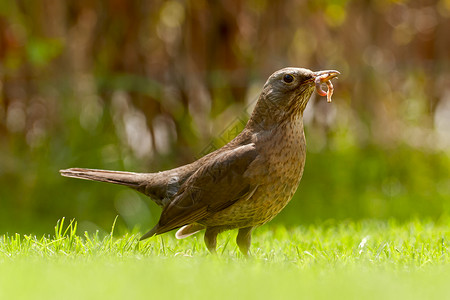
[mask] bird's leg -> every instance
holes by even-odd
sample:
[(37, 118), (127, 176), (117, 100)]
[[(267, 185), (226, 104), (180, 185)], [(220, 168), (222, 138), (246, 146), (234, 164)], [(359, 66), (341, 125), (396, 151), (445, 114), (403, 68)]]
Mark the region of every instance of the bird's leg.
[(219, 227), (208, 227), (205, 232), (204, 239), (206, 245), (208, 249), (211, 254), (216, 254), (217, 235), (219, 234), (221, 230), (220, 231)]
[(246, 227), (244, 228), (240, 228), (236, 239), (237, 245), (238, 245), (241, 252), (247, 257), (250, 255), (249, 251), (251, 243), (251, 235), (253, 228), (254, 227)]

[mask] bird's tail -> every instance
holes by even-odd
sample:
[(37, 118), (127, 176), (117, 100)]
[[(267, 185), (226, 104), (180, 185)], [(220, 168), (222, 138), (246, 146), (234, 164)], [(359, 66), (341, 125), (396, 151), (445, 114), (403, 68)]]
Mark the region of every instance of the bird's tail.
[(60, 170), (61, 175), (66, 177), (77, 178), (95, 181), (106, 182), (137, 188), (143, 181), (142, 174), (130, 172), (115, 171), (101, 170), (96, 169), (74, 168), (64, 170)]

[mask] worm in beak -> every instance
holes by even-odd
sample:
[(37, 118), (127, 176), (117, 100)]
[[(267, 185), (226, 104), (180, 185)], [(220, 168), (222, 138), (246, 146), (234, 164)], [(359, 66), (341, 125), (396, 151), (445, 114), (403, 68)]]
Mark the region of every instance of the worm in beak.
[[(314, 80), (316, 91), (319, 95), (323, 96), (327, 96), (327, 102), (331, 102), (332, 100), (331, 98), (334, 90), (333, 86), (331, 82), (331, 79), (336, 78), (340, 73), (340, 72), (333, 70), (328, 70), (326, 71), (320, 71), (315, 73), (315, 80)], [(322, 89), (322, 85), (324, 82), (327, 86), (327, 90), (326, 92)]]

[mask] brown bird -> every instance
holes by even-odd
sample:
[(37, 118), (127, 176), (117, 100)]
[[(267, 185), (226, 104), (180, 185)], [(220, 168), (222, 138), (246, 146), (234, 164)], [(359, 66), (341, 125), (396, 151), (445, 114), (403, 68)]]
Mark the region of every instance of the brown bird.
[(251, 242), (251, 234), (253, 229), (273, 219), (290, 201), (299, 184), (304, 168), (306, 153), (306, 145), (303, 127), (303, 112), (315, 88), (320, 95), (327, 95), (321, 88), (322, 83), (327, 83), (329, 100), (333, 90), (330, 80), (338, 76), (339, 72), (334, 70), (316, 72), (301, 68), (284, 68), (271, 75), (265, 84), (252, 114), (243, 131), (230, 142), (221, 148), (189, 164), (174, 169), (156, 173), (138, 173), (75, 168), (60, 171), (63, 176), (113, 183), (128, 186), (148, 196), (163, 208), (159, 221), (152, 229), (142, 236), (141, 240), (179, 228), (176, 234), (177, 239), (184, 238), (206, 228), (204, 239), (207, 247), (212, 254), (216, 251), (216, 237), (222, 231), (238, 228), (237, 244), (244, 255), (248, 255)]

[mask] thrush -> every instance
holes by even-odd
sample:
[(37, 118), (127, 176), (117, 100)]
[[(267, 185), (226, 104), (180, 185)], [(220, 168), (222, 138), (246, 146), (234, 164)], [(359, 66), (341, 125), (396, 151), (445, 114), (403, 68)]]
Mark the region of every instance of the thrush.
[[(252, 230), (266, 223), (275, 217), (290, 201), (300, 182), (304, 169), (306, 153), (306, 144), (303, 125), (303, 112), (315, 88), (320, 95), (328, 95), (330, 102), (333, 89), (330, 80), (338, 76), (339, 71), (331, 70), (315, 72), (302, 68), (284, 68), (272, 74), (265, 84), (247, 124), (241, 133), (223, 147), (189, 164), (169, 170), (155, 173), (141, 173), (75, 168), (60, 171), (62, 176), (112, 183), (130, 187), (148, 196), (163, 209), (158, 222), (152, 229), (142, 236), (141, 240), (179, 228), (175, 236), (181, 239), (205, 229), (204, 241), (211, 254), (216, 251), (216, 238), (220, 232), (232, 229), (239, 229), (236, 241), (241, 252), (245, 255), (249, 254)], [(322, 83), (326, 83), (328, 87), (327, 94), (321, 88)]]

